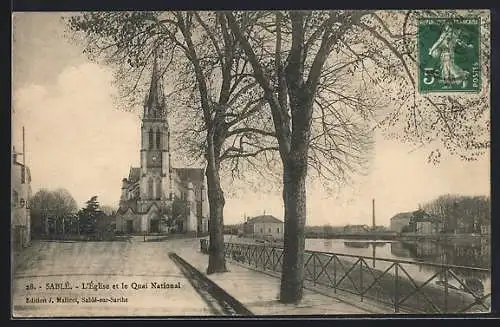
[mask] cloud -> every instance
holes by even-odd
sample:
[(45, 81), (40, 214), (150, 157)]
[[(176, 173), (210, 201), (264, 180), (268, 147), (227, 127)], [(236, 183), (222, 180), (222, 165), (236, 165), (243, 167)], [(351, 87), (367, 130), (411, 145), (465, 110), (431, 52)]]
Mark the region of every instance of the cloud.
[(85, 63), (81, 65), (68, 67), (58, 77), (56, 84), (46, 88), (34, 85), (17, 90), (14, 95), (13, 135), (14, 143), (20, 146), (21, 126), (25, 125), (26, 135), (27, 159), (32, 171), (34, 192), (38, 187), (65, 187), (71, 192), (80, 205), (93, 195), (98, 195), (103, 204), (116, 204), (119, 198), (121, 180), (128, 172), (130, 165), (137, 165), (139, 157), (138, 146), (139, 123), (135, 115), (121, 111), (115, 107), (112, 97), (115, 92), (109, 83), (112, 78), (110, 71), (96, 64)]

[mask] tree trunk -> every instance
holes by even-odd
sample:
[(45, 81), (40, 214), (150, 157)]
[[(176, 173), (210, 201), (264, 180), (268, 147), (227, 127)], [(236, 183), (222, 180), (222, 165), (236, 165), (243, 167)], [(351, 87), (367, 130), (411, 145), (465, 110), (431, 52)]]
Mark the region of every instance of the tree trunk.
[(306, 172), (307, 159), (299, 158), (292, 158), (284, 165), (283, 178), (284, 183), (283, 190), (283, 196), (285, 211), (284, 249), (280, 291), (280, 302), (285, 303), (298, 303), (302, 299), (303, 291), (304, 265), (305, 235), (304, 231), (306, 216)]
[(209, 224), (209, 262), (207, 270), (207, 274), (227, 271), (225, 260), (223, 225), (223, 211), (225, 203), (224, 195), (220, 183), (220, 178), (218, 172), (217, 165), (209, 160), (206, 173), (208, 185), (208, 198), (210, 211)]

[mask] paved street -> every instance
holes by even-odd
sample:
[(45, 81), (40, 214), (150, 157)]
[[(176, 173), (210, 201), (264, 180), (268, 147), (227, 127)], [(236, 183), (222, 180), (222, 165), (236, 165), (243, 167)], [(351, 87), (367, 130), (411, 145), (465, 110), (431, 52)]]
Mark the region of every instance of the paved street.
[[(207, 305), (184, 277), (178, 268), (168, 257), (168, 252), (175, 250), (183, 240), (155, 242), (143, 242), (143, 237), (134, 237), (128, 240), (111, 242), (64, 242), (48, 241), (36, 242), (22, 254), (15, 264), (18, 266), (13, 279), (13, 313), (14, 317), (85, 316), (157, 316), (190, 315), (211, 315)], [(151, 289), (151, 282), (166, 282), (171, 288), (180, 284), (180, 288)], [(72, 289), (56, 290), (56, 283), (63, 283), (63, 287), (67, 281)], [(110, 289), (93, 290), (92, 287), (99, 287), (100, 282), (102, 287), (108, 284)], [(132, 286), (144, 284), (149, 288), (131, 289)], [(27, 299), (37, 302), (45, 300), (49, 303), (27, 303)], [(35, 286), (33, 290), (25, 290), (31, 284)], [(112, 289), (117, 282), (120, 288)], [(78, 303), (71, 303), (73, 299), (78, 299)], [(123, 290), (122, 283), (128, 287)], [(91, 302), (100, 300), (108, 302)], [(91, 301), (84, 304), (84, 300)]]

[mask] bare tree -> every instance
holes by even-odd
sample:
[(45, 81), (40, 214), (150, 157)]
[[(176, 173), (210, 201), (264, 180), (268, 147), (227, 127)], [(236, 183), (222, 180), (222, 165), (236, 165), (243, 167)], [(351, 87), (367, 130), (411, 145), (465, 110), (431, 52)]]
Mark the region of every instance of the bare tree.
[[(120, 84), (128, 96), (133, 96), (137, 90), (149, 59), (154, 52), (163, 63), (162, 72), (169, 72), (172, 87), (171, 98), (184, 105), (185, 110), (177, 113), (192, 122), (180, 131), (190, 151), (187, 155), (196, 158), (204, 157), (207, 163), (206, 172), (210, 213), (210, 240), (208, 273), (226, 271), (224, 254), (223, 225), (224, 194), (221, 186), (220, 171), (224, 161), (228, 162), (228, 167), (237, 175), (242, 158), (250, 162), (264, 156), (264, 152), (277, 150), (271, 124), (266, 124), (265, 112), (259, 109), (265, 105), (260, 90), (248, 72), (250, 68), (240, 50), (234, 35), (230, 33), (224, 14), (209, 12), (135, 12), (131, 13), (86, 13), (69, 19), (69, 25), (72, 30), (82, 32), (86, 41), (85, 49), (90, 56), (104, 57), (108, 63), (116, 65), (119, 76), (124, 76)], [(136, 76), (136, 81), (131, 81), (127, 76)], [(253, 115), (261, 115), (258, 119)]]
[(118, 209), (112, 206), (106, 205), (101, 205), (101, 209), (105, 215), (109, 216), (113, 216), (116, 212), (117, 210)]
[(65, 220), (70, 218), (78, 211), (77, 203), (67, 189), (62, 189), (50, 190), (44, 189), (40, 189), (31, 199), (30, 211), (33, 222), (34, 232), (37, 234), (49, 234), (51, 226), (55, 232), (58, 224), (61, 228), (64, 235), (65, 230)]
[(491, 219), (490, 208), (490, 201), (489, 197), (483, 196), (465, 196), (461, 195), (447, 194), (439, 197), (423, 205), (422, 208), (436, 218), (440, 224), (441, 230), (447, 232), (455, 232), (456, 230), (463, 233), (480, 233), (480, 226), (489, 224)]
[[(287, 12), (262, 12), (226, 13), (230, 28), (237, 37), (251, 64), (256, 78), (270, 107), (283, 166), (283, 195), (285, 210), (285, 246), (281, 284), (280, 300), (287, 303), (301, 301), (304, 272), (304, 228), (306, 220), (306, 188), (307, 166), (334, 167), (326, 170), (330, 175), (345, 177), (343, 172), (361, 159), (362, 147), (356, 147), (354, 152), (347, 151), (338, 143), (330, 140), (332, 136), (340, 137), (347, 144), (367, 144), (352, 141), (363, 134), (361, 127), (346, 133), (344, 120), (335, 115), (339, 110), (326, 111), (340, 104), (351, 108), (350, 112), (358, 112), (365, 121), (373, 119), (377, 126), (391, 126), (404, 122), (403, 139), (423, 144), (438, 140), (453, 153), (460, 150), (463, 159), (470, 160), (489, 147), (489, 141), (481, 140), (489, 129), (488, 118), (479, 130), (476, 123), (488, 107), (487, 92), (474, 97), (447, 97), (421, 96), (417, 94), (414, 74), (416, 45), (414, 40), (415, 30), (408, 27), (410, 21), (415, 28), (415, 18), (420, 15), (437, 13), (357, 11), (292, 11)], [(314, 135), (314, 119), (317, 112), (323, 128), (323, 148), (313, 143), (318, 139)], [(358, 110), (381, 105), (392, 108), (383, 120), (368, 110)], [(344, 129), (341, 133), (322, 121), (330, 115)], [(270, 70), (262, 59), (262, 52), (274, 57), (274, 65)], [(359, 88), (357, 93), (346, 94), (354, 85)], [(328, 160), (313, 160), (319, 152)], [(341, 81), (349, 83), (351, 87), (342, 87)], [(475, 118), (472, 123), (463, 117)], [(430, 158), (437, 158), (434, 151)], [(471, 157), (462, 153), (469, 152)]]

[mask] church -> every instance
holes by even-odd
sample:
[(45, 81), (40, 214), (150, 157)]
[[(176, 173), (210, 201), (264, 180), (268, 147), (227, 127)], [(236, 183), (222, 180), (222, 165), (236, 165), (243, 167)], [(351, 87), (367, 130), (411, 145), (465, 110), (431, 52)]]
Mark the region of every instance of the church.
[[(119, 206), (116, 216), (116, 231), (129, 234), (138, 233), (161, 233), (173, 231), (184, 233), (204, 233), (208, 231), (208, 206), (206, 180), (203, 168), (175, 168), (171, 166), (170, 141), (170, 135), (163, 86), (155, 58), (149, 91), (145, 98), (141, 129), (140, 167), (131, 167), (128, 178), (123, 178)], [(177, 214), (175, 219), (170, 219), (173, 214), (172, 206), (175, 200), (180, 200), (182, 214)]]

